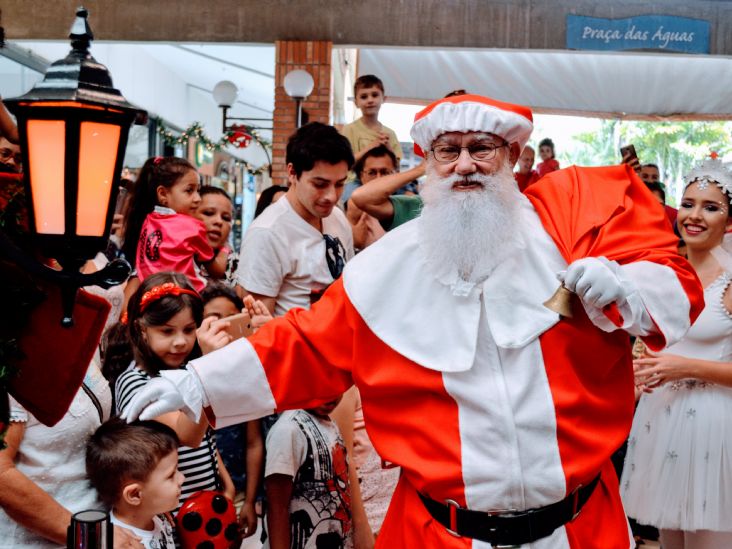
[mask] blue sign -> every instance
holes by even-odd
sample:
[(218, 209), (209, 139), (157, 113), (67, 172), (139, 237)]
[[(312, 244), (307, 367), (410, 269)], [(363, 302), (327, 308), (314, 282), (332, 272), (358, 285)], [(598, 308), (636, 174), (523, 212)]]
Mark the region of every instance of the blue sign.
[(567, 15), (567, 49), (612, 51), (627, 50), (654, 50), (693, 53), (709, 53), (710, 43), (710, 25), (708, 21), (672, 16), (645, 15), (623, 19), (608, 19), (571, 15)]

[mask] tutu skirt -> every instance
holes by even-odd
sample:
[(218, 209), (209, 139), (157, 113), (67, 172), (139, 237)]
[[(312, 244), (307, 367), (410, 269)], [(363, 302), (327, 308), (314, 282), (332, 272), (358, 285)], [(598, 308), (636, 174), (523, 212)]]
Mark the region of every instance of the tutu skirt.
[(732, 486), (732, 388), (686, 380), (659, 387), (641, 398), (633, 422), (621, 483), (621, 493), (627, 514), (643, 524), (648, 524), (664, 529), (732, 531), (732, 492), (724, 488)]

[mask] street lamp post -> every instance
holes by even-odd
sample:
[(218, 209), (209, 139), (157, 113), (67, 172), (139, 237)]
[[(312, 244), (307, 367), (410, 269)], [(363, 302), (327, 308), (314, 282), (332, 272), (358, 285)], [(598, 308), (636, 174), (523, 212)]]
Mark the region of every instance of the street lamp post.
[(313, 89), (314, 85), (313, 77), (306, 70), (294, 70), (286, 74), (283, 80), (283, 83), (286, 93), (296, 101), (296, 127), (300, 128), (303, 121), (303, 115), (302, 102), (309, 96)]
[(60, 272), (39, 264), (12, 245), (6, 235), (1, 235), (3, 251), (22, 266), (59, 284), (63, 292), (63, 324), (71, 327), (74, 302), (78, 287), (95, 284), (107, 287), (123, 282), (129, 276), (130, 266), (123, 260), (115, 260), (93, 275), (82, 275), (79, 271), (84, 262), (106, 247), (113, 216), (129, 129), (133, 122), (144, 123), (148, 113), (129, 104), (113, 85), (109, 71), (89, 54), (89, 48), (93, 35), (87, 20), (88, 10), (79, 7), (70, 34), (72, 49), (67, 57), (52, 64), (41, 82), (25, 95), (4, 102), (16, 116), (25, 171), (24, 181), (31, 230), (42, 254), (57, 261), (63, 267)]

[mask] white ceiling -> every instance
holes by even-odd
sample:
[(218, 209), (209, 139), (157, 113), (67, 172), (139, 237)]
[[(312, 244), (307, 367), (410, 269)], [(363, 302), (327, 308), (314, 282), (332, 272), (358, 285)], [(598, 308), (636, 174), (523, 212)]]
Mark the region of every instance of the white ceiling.
[[(251, 125), (270, 127), (274, 104), (274, 89), (275, 49), (273, 45), (239, 44), (205, 44), (117, 43), (94, 41), (91, 48), (92, 55), (109, 69), (115, 85), (130, 102), (148, 110), (151, 115), (160, 116), (173, 127), (184, 129), (194, 122), (200, 122), (211, 139), (218, 139), (222, 132), (221, 112), (210, 94), (216, 83), (222, 80), (230, 80), (238, 86), (239, 94), (236, 102), (229, 111), (229, 116), (263, 118), (271, 121), (247, 122)], [(29, 77), (28, 72), (16, 68), (12, 84), (7, 67), (10, 62), (5, 59), (0, 65), (0, 93), (7, 97), (23, 93), (29, 89), (40, 76), (36, 73)], [(12, 41), (15, 46), (27, 49), (49, 61), (53, 61), (65, 57), (70, 48), (68, 41)], [(256, 165), (265, 164), (266, 158), (258, 147), (229, 151)], [(262, 130), (260, 135), (271, 141), (271, 130)]]
[(545, 113), (647, 119), (677, 118), (698, 119), (732, 119), (732, 59), (728, 57), (699, 56), (674, 54), (483, 50), (382, 48), (360, 48), (359, 53), (359, 74), (378, 74), (384, 82), (389, 100), (413, 103), (426, 103), (457, 89), (489, 96), (499, 100), (526, 105)]

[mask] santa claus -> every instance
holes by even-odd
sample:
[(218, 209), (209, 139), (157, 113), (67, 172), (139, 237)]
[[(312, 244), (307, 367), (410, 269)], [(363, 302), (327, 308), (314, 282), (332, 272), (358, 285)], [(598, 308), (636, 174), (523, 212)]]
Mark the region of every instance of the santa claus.
[[(424, 207), (421, 217), (391, 232), (350, 262), (341, 276), (310, 311), (295, 310), (265, 326), (249, 340), (240, 340), (190, 363), (188, 371), (167, 371), (141, 391), (126, 411), (126, 417), (153, 417), (178, 408), (195, 415), (204, 408), (220, 427), (288, 408), (309, 408), (339, 395), (355, 382), (360, 391), (369, 435), (382, 459), (401, 466), (403, 473), (376, 545), (383, 548), (525, 546), (535, 548), (626, 548), (633, 545), (618, 493), (617, 480), (609, 458), (627, 436), (633, 415), (634, 389), (628, 333), (644, 338), (652, 349), (680, 339), (703, 306), (702, 290), (691, 267), (675, 253), (676, 240), (660, 206), (628, 167), (570, 168), (549, 175), (521, 195), (511, 171), (533, 128), (530, 109), (470, 94), (438, 100), (417, 114), (411, 135), (427, 160), (427, 178), (422, 191)], [(572, 318), (560, 317), (542, 305), (558, 287), (557, 277), (577, 296)]]

